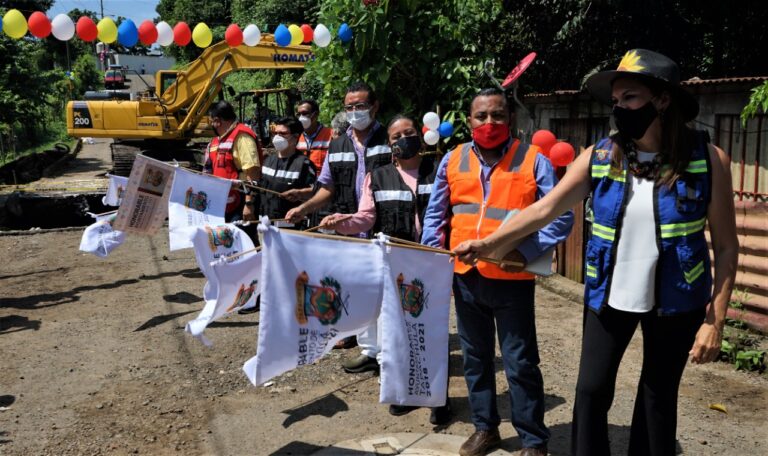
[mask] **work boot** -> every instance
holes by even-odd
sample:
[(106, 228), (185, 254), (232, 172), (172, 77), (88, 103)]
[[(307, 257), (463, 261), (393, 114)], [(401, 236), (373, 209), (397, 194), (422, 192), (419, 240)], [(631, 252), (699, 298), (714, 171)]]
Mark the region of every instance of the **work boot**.
[(459, 451), (460, 456), (485, 456), (490, 450), (499, 446), (501, 441), (498, 428), (494, 428), (487, 430), (478, 430), (467, 439), (461, 447)]
[(348, 359), (342, 362), (342, 366), (347, 373), (358, 373), (366, 371), (375, 371), (379, 370), (379, 365), (376, 359), (363, 354), (361, 354), (354, 358)]
[(451, 420), (452, 416), (452, 411), (449, 399), (444, 406), (436, 407), (431, 408), (431, 413), (429, 419), (430, 423), (434, 425), (440, 425), (447, 424)]

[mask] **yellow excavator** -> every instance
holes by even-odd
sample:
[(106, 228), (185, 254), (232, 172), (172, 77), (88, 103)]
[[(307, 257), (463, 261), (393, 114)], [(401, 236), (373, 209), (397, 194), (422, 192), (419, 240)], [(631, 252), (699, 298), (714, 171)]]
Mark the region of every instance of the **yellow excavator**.
[(102, 100), (70, 101), (67, 105), (67, 132), (74, 137), (95, 137), (116, 139), (112, 145), (113, 173), (128, 176), (137, 152), (162, 160), (177, 160), (181, 162), (196, 162), (195, 156), (200, 151), (187, 146), (192, 138), (214, 136), (207, 117), (207, 112), (211, 105), (220, 96), (223, 78), (233, 71), (272, 69), (303, 69), (307, 63), (315, 58), (310, 46), (302, 45), (281, 47), (276, 44), (272, 35), (265, 34), (257, 46), (242, 45), (232, 48), (224, 41), (209, 47), (195, 60), (181, 70), (164, 70), (156, 73), (154, 88), (137, 95), (136, 100)]

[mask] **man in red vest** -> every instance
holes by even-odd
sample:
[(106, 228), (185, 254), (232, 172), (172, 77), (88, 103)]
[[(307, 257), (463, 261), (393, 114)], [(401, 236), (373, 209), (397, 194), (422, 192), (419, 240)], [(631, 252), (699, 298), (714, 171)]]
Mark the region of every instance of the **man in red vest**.
[[(210, 124), (217, 136), (212, 139), (207, 148), (204, 169), (205, 173), (228, 179), (256, 181), (261, 177), (261, 165), (263, 161), (263, 153), (255, 133), (247, 126), (237, 121), (233, 106), (223, 99), (209, 109)], [(239, 185), (233, 184), (228, 197), (225, 215), (226, 222), (237, 220), (255, 220), (257, 215), (256, 196), (248, 194), (242, 195)]]

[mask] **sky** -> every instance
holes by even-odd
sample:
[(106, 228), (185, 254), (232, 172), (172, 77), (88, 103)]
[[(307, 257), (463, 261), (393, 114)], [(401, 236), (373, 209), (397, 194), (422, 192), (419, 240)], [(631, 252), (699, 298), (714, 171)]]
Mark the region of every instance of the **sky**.
[[(104, 16), (111, 16), (114, 20), (119, 16), (126, 17), (134, 21), (137, 26), (146, 19), (152, 19), (158, 16), (155, 9), (160, 0), (103, 0)], [(66, 13), (73, 9), (90, 10), (100, 14), (101, 6), (99, 0), (55, 0), (55, 3), (46, 14), (51, 18), (61, 13)]]

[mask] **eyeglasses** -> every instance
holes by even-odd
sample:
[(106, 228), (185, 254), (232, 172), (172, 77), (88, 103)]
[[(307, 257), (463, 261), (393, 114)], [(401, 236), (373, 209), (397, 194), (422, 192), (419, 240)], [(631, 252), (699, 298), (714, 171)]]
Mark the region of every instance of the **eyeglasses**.
[(372, 106), (368, 103), (355, 103), (357, 104), (344, 105), (344, 109), (346, 112), (361, 111), (368, 110)]
[(307, 111), (303, 111), (305, 112), (299, 111), (297, 113), (298, 116), (302, 116), (311, 117), (314, 113), (315, 112)]

